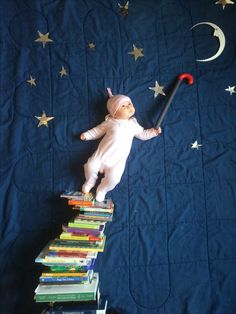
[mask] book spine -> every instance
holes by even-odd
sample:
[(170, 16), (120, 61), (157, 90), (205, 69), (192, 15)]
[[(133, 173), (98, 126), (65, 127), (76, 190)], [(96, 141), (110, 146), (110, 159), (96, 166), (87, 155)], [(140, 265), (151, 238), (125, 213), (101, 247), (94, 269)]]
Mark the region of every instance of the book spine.
[(44, 277), (46, 278), (42, 277), (42, 279), (40, 276), (40, 283), (49, 282), (77, 282), (75, 283), (79, 282), (77, 283), (88, 281), (88, 277), (74, 277), (76, 278), (68, 277)]
[(113, 213), (113, 208), (109, 209), (108, 207), (108, 209), (104, 208), (88, 207), (77, 207), (75, 208), (81, 211), (88, 212), (86, 211), (91, 212), (96, 212)]
[(86, 243), (87, 242), (94, 242), (98, 241), (98, 242), (103, 240), (103, 237), (94, 237), (92, 236), (84, 237), (68, 234), (61, 234), (60, 237), (61, 240), (71, 240), (82, 241)]
[(64, 247), (71, 246), (76, 246), (76, 247), (80, 246), (85, 247), (89, 246), (90, 247), (97, 246), (96, 243), (90, 243), (85, 241), (73, 240), (64, 240), (58, 239), (60, 240), (55, 240), (51, 245), (50, 247), (49, 245), (49, 250), (51, 246), (66, 246)]
[(93, 202), (91, 201), (85, 201), (75, 200), (69, 199), (68, 201), (68, 205), (73, 205), (82, 206), (86, 207), (84, 206), (93, 206)]
[(85, 277), (87, 276), (87, 272), (80, 273), (78, 272), (64, 272), (60, 273), (56, 272), (51, 272), (47, 273), (43, 273), (42, 272), (41, 277)]
[(70, 232), (76, 234), (81, 234), (85, 235), (87, 234), (100, 235), (102, 232), (102, 230), (90, 229), (88, 229), (84, 228), (84, 229), (72, 227), (65, 227), (65, 230), (66, 232)]
[(83, 229), (92, 229), (99, 230), (101, 224), (97, 225), (98, 224), (86, 224), (69, 222), (68, 225), (69, 227), (73, 227)]
[(50, 266), (49, 268), (51, 272), (84, 272), (88, 270), (89, 269), (89, 265), (88, 267), (81, 266), (81, 267), (75, 265), (75, 266), (70, 267), (66, 266)]
[(55, 251), (52, 251), (48, 252), (47, 258), (48, 257), (72, 257), (77, 258), (81, 260), (86, 260), (88, 259), (88, 255), (85, 253), (72, 253), (64, 251), (59, 252)]
[(96, 295), (93, 293), (81, 293), (83, 294), (77, 293), (63, 293), (59, 294), (36, 294), (35, 297), (36, 302), (51, 302), (55, 301), (59, 302), (78, 301), (89, 301), (94, 300), (96, 299)]
[(105, 311), (101, 310), (71, 310), (55, 309), (55, 310), (53, 309), (49, 310), (51, 309), (47, 309), (41, 314), (105, 314)]
[(51, 249), (56, 250), (67, 250), (73, 252), (71, 251), (75, 252), (79, 251), (88, 252), (102, 252), (103, 250), (103, 248), (101, 247), (96, 248), (96, 247), (89, 248), (81, 247), (64, 247), (54, 246), (56, 247), (51, 247)]

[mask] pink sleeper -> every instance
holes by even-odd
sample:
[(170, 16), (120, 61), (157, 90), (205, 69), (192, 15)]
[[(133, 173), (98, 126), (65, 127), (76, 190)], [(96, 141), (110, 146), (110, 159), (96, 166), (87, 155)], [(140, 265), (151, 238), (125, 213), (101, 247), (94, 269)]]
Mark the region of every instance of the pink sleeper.
[(119, 94), (114, 96), (109, 88), (107, 88), (109, 98), (107, 102), (107, 108), (109, 113), (106, 117), (105, 121), (90, 130), (81, 134), (81, 140), (91, 140), (103, 137), (97, 149), (84, 166), (85, 176), (86, 180), (82, 188), (83, 193), (87, 193), (95, 186), (98, 176), (98, 172), (104, 173), (104, 176), (97, 188), (96, 195), (96, 201), (103, 201), (107, 192), (112, 190), (119, 183), (125, 168), (126, 161), (131, 149), (132, 142), (134, 137), (143, 140), (147, 140), (153, 138), (161, 133), (161, 128), (157, 129), (153, 128), (145, 130), (137, 121), (133, 116), (135, 112), (135, 109), (131, 100), (128, 96)]
[(125, 119), (115, 119), (109, 115), (106, 120), (99, 125), (88, 131), (83, 133), (86, 140), (93, 140), (104, 136), (97, 149), (84, 166), (85, 175), (86, 181), (83, 186), (82, 191), (85, 193), (89, 192), (91, 188), (95, 185), (98, 176), (98, 172), (104, 173), (104, 177), (98, 187), (96, 194), (96, 198), (99, 202), (103, 200), (107, 192), (112, 190), (119, 183), (125, 168), (126, 161), (131, 149), (132, 142), (134, 137), (143, 140), (148, 140), (158, 135), (153, 129), (144, 130), (144, 128), (140, 126), (135, 118)]

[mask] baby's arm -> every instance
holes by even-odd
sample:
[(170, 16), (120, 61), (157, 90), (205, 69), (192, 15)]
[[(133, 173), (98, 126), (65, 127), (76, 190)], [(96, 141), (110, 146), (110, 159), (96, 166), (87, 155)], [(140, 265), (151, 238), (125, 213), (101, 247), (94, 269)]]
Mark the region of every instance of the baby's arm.
[(106, 133), (107, 125), (106, 121), (104, 121), (104, 122), (93, 128), (81, 134), (80, 137), (81, 140), (93, 140), (97, 139), (101, 137)]
[(161, 134), (162, 131), (160, 127), (158, 129), (152, 128), (148, 129), (144, 129), (143, 127), (139, 125), (136, 119), (134, 119), (135, 125), (137, 129), (137, 133), (135, 134), (135, 138), (136, 137), (141, 140), (147, 140), (157, 136), (160, 134)]

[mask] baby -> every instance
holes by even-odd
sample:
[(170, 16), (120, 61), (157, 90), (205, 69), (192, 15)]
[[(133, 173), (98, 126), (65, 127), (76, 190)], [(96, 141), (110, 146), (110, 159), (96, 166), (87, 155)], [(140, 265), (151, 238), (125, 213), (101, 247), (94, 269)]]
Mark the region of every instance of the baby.
[(96, 193), (96, 200), (99, 202), (103, 201), (107, 192), (113, 190), (120, 180), (124, 171), (127, 158), (130, 152), (133, 139), (135, 137), (142, 140), (147, 140), (157, 136), (161, 133), (161, 128), (157, 129), (153, 128), (144, 130), (133, 116), (136, 111), (130, 98), (124, 95), (113, 95), (109, 87), (108, 90), (109, 99), (107, 103), (107, 108), (109, 113), (106, 117), (104, 122), (80, 135), (81, 140), (94, 140), (103, 137), (97, 149), (84, 166), (85, 176), (86, 180), (82, 187), (82, 192), (87, 193), (95, 186), (98, 176), (98, 172), (104, 173), (104, 176), (97, 188)]

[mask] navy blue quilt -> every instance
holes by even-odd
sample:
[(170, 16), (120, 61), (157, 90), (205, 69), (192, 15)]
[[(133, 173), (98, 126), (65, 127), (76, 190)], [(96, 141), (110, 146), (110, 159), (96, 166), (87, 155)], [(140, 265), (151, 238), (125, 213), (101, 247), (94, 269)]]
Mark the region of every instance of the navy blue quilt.
[(191, 86), (182, 82), (162, 124), (163, 133), (160, 137), (145, 141), (135, 139), (120, 183), (108, 195), (116, 203), (113, 221), (106, 226), (107, 240), (105, 250), (96, 260), (96, 268), (100, 274), (100, 290), (108, 298), (110, 307), (116, 308), (125, 314), (236, 314), (236, 78), (236, 1), (194, 0), (96, 0), (0, 0), (0, 96), (0, 150), (0, 185), (1, 189), (0, 206), (0, 280), (0, 314), (39, 314), (44, 305), (34, 303), (33, 296), (43, 267), (33, 261), (46, 243), (60, 233), (62, 224), (70, 219), (72, 212), (60, 195), (64, 190), (80, 190), (84, 180), (83, 165), (96, 148), (99, 141), (82, 142), (79, 137), (82, 132), (102, 122), (106, 114), (107, 88), (111, 86), (113, 93), (127, 94), (135, 104), (137, 121), (145, 128), (153, 127), (172, 90), (179, 74), (187, 72), (193, 75), (195, 82)]

